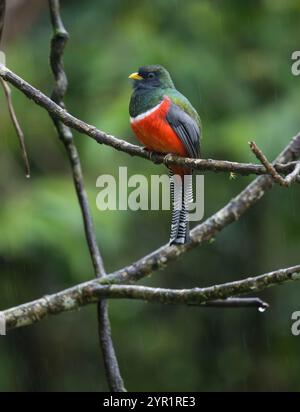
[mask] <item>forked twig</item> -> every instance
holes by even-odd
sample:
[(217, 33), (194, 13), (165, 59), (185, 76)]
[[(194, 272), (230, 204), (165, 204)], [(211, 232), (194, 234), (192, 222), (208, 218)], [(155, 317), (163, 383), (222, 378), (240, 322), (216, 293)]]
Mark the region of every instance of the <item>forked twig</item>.
[(292, 172), (288, 174), (285, 178), (280, 175), (277, 171), (272, 163), (271, 164), (261, 150), (254, 141), (250, 141), (249, 145), (252, 151), (265, 168), (267, 172), (271, 175), (274, 181), (280, 185), (285, 187), (289, 187), (298, 177), (300, 172), (300, 162), (296, 162), (296, 163)]

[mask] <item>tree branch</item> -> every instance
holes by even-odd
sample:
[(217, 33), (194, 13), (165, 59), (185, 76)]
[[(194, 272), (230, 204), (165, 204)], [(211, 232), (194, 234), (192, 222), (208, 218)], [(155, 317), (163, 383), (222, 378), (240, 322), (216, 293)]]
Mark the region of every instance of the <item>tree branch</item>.
[(252, 151), (255, 155), (261, 162), (265, 168), (266, 172), (271, 176), (272, 176), (273, 180), (280, 185), (285, 187), (289, 187), (299, 176), (298, 177), (300, 170), (300, 162), (296, 162), (295, 167), (294, 165), (294, 170), (284, 178), (280, 175), (272, 163), (271, 164), (263, 153), (259, 148), (256, 143), (252, 141), (253, 142), (249, 142), (250, 147)]
[[(52, 115), (68, 126), (92, 138), (98, 143), (110, 146), (117, 150), (152, 161), (153, 163), (169, 165), (183, 165), (201, 171), (226, 172), (233, 172), (237, 174), (246, 175), (252, 174), (261, 175), (268, 174), (264, 166), (255, 164), (232, 162), (223, 160), (183, 158), (175, 155), (167, 155), (150, 152), (141, 147), (129, 143), (104, 132), (88, 124), (68, 113), (67, 111), (56, 104), (39, 90), (38, 90), (4, 66), (0, 64), (0, 77), (11, 83), (29, 98), (35, 101), (35, 103), (47, 110)], [(274, 166), (279, 173), (288, 174), (295, 168), (295, 163), (284, 164), (278, 161)], [(296, 182), (300, 182), (299, 175)]]
[[(132, 285), (103, 285), (105, 278), (89, 281), (51, 295), (45, 296), (43, 298), (0, 312), (5, 316), (7, 329), (10, 329), (33, 324), (41, 320), (49, 315), (56, 315), (63, 312), (75, 310), (83, 306), (97, 302), (100, 298), (107, 298), (116, 299), (125, 298), (143, 300), (149, 302), (156, 302), (166, 304), (204, 305), (224, 306), (228, 304), (223, 300), (234, 296), (261, 291), (271, 286), (282, 284), (288, 281), (293, 281), (300, 280), (300, 265), (297, 266), (281, 269), (254, 277), (250, 277), (237, 281), (229, 282), (204, 288), (184, 289), (180, 290), (168, 289), (154, 288)], [(266, 302), (260, 301), (261, 309), (266, 309)], [(239, 301), (228, 301), (232, 303)]]
[[(73, 135), (71, 129), (63, 124), (60, 120), (52, 116), (55, 125), (58, 132), (59, 137), (64, 144), (69, 158), (73, 176), (74, 183), (84, 222), (84, 228), (89, 250), (96, 275), (101, 276), (105, 274), (103, 262), (97, 243), (92, 221), (92, 218), (89, 206), (87, 194), (84, 186), (84, 182), (79, 155), (73, 140)], [(50, 63), (55, 79), (55, 86), (50, 98), (60, 107), (64, 108), (63, 98), (67, 90), (68, 84), (66, 75), (64, 71), (63, 60), (63, 54), (65, 46), (69, 36), (62, 23), (59, 13), (59, 0), (49, 0), (50, 13), (53, 26), (53, 36), (51, 43)]]
[[(30, 167), (27, 153), (25, 144), (24, 135), (23, 131), (20, 125), (14, 108), (12, 99), (11, 94), (11, 90), (8, 84), (1, 78), (0, 81), (2, 87), (4, 91), (5, 96), (11, 120), (15, 130), (19, 143), (25, 167), (25, 171), (26, 177), (30, 178)], [(4, 26), (5, 16), (6, 4), (6, 0), (0, 0), (0, 44), (1, 46), (2, 35)]]
[[(113, 274), (106, 277), (108, 283), (114, 282), (123, 283), (133, 283), (143, 277), (147, 276), (155, 270), (162, 269), (171, 261), (176, 259), (186, 252), (201, 244), (206, 241), (208, 241), (227, 226), (237, 220), (252, 206), (263, 197), (266, 192), (271, 189), (273, 185), (273, 179), (269, 176), (259, 176), (240, 193), (221, 209), (202, 223), (198, 225), (190, 232), (191, 240), (189, 243), (179, 246), (174, 246), (165, 245), (134, 263), (124, 268), (117, 271)], [(300, 134), (293, 138), (287, 146), (277, 158), (276, 161), (281, 162), (285, 162), (294, 161), (300, 154)]]
[(25, 143), (24, 134), (22, 129), (20, 125), (14, 108), (11, 95), (11, 90), (8, 84), (7, 84), (1, 77), (0, 82), (4, 91), (11, 120), (15, 130), (18, 140), (22, 155), (24, 163), (25, 169), (25, 174), (28, 179), (30, 176), (30, 166)]
[(286, 176), (284, 180), (285, 180), (286, 186), (290, 186), (294, 181), (299, 181), (300, 167), (300, 162), (298, 161), (295, 166), (293, 171), (289, 174)]
[[(52, 116), (53, 121), (56, 127), (58, 134), (64, 145), (70, 161), (73, 176), (74, 184), (82, 215), (84, 224), (85, 234), (96, 277), (106, 276), (103, 261), (96, 239), (87, 194), (85, 189), (81, 164), (78, 152), (73, 140), (73, 134), (69, 127), (65, 125), (58, 119)], [(53, 36), (51, 42), (50, 64), (55, 78), (55, 86), (51, 98), (55, 103), (64, 108), (63, 99), (67, 90), (68, 84), (67, 77), (64, 70), (63, 59), (64, 50), (69, 36), (63, 24), (60, 14), (60, 7), (59, 0), (49, 0), (50, 15), (53, 28)], [(125, 390), (113, 344), (109, 319), (108, 312), (107, 302), (101, 299), (97, 304), (98, 330), (108, 384), (111, 391), (116, 392), (124, 392)]]
[(211, 308), (209, 307), (220, 308), (245, 308), (252, 307), (257, 308), (260, 312), (264, 312), (265, 311), (269, 308), (269, 304), (262, 300), (258, 298), (225, 298), (227, 299), (222, 299), (211, 301), (205, 302), (200, 305), (202, 307), (206, 307)]

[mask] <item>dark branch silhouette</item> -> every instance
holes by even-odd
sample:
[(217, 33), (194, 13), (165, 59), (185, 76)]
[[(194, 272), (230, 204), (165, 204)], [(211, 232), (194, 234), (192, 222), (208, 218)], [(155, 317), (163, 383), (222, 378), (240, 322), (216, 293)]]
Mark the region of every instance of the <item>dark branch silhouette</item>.
[[(53, 116), (53, 120), (60, 138), (64, 145), (69, 158), (76, 192), (82, 215), (87, 243), (93, 265), (94, 266), (95, 276), (99, 278), (106, 275), (102, 257), (97, 243), (90, 210), (87, 194), (85, 189), (80, 159), (73, 137), (71, 129)], [(63, 24), (60, 14), (60, 7), (59, 0), (49, 0), (50, 15), (53, 28), (53, 36), (51, 42), (50, 64), (55, 78), (55, 86), (51, 96), (53, 101), (63, 108), (65, 107), (63, 101), (68, 85), (67, 77), (64, 70), (63, 59), (64, 50), (69, 36)], [(97, 311), (99, 339), (102, 350), (107, 379), (110, 390), (114, 392), (121, 392), (125, 391), (123, 380), (121, 376), (112, 340), (108, 311), (108, 305), (106, 301), (102, 299), (97, 304)]]

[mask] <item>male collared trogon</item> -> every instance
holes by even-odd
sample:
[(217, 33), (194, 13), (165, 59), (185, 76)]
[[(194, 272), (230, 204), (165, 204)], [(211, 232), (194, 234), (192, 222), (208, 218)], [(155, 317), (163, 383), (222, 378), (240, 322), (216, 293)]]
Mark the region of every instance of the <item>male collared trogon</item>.
[[(185, 157), (200, 158), (201, 121), (198, 114), (186, 97), (177, 91), (168, 71), (160, 65), (143, 66), (137, 71), (128, 77), (133, 80), (133, 91), (130, 102), (129, 109), (131, 126), (137, 138), (148, 150), (163, 153), (170, 153)], [(172, 210), (172, 220), (170, 240), (170, 244), (183, 244), (189, 241), (188, 208), (188, 203), (192, 201), (192, 172), (190, 168), (179, 166), (170, 166), (170, 179)]]

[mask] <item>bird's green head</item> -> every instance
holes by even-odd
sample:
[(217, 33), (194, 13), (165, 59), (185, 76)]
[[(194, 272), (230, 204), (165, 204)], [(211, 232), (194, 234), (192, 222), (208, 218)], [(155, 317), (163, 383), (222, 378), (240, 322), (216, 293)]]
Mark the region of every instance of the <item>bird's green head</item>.
[(139, 68), (138, 72), (133, 73), (128, 77), (133, 80), (133, 86), (135, 90), (150, 89), (154, 89), (161, 88), (159, 89), (173, 88), (175, 87), (170, 75), (168, 71), (163, 67), (159, 65), (150, 65), (148, 66), (144, 66)]

